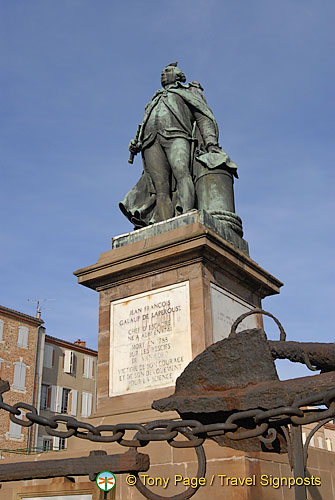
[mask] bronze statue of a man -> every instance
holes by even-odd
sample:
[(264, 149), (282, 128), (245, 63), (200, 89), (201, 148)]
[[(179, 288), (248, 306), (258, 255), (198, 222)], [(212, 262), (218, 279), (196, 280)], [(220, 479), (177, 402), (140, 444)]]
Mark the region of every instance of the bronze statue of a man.
[[(203, 95), (201, 85), (197, 82), (185, 84), (186, 78), (183, 72), (177, 67), (177, 63), (170, 63), (161, 73), (162, 88), (156, 92), (151, 101), (145, 108), (145, 114), (135, 139), (130, 141), (129, 148), (132, 157), (141, 151), (143, 162), (143, 173), (141, 178), (120, 204), (121, 210), (137, 228), (156, 222), (162, 221), (189, 211), (195, 208), (218, 208), (217, 203), (207, 203), (203, 198), (209, 195), (208, 190), (211, 183), (209, 179), (197, 185), (199, 178), (215, 171), (223, 171), (230, 176), (232, 186), (232, 174), (236, 174), (236, 166), (220, 148), (218, 142), (218, 127), (212, 112)], [(234, 211), (233, 200), (224, 205), (225, 210)]]

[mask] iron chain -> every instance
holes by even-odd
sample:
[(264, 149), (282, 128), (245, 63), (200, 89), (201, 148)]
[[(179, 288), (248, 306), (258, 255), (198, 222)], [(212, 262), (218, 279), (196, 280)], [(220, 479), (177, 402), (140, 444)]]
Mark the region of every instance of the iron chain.
[[(236, 411), (227, 418), (225, 422), (210, 424), (203, 424), (196, 420), (156, 420), (145, 425), (130, 423), (95, 426), (89, 423), (80, 421), (73, 417), (60, 414), (49, 417), (39, 415), (35, 407), (26, 403), (20, 402), (16, 403), (12, 406), (3, 402), (2, 394), (9, 390), (9, 384), (3, 383), (0, 388), (0, 408), (10, 413), (10, 419), (15, 423), (22, 426), (29, 427), (35, 423), (44, 426), (48, 434), (62, 438), (68, 438), (74, 436), (94, 442), (115, 442), (126, 447), (142, 447), (153, 441), (167, 441), (172, 447), (181, 448), (201, 446), (205, 439), (223, 435), (232, 440), (239, 440), (258, 437), (265, 443), (273, 441), (278, 427), (289, 424), (302, 425), (320, 421), (327, 418), (335, 417), (335, 390), (311, 396), (298, 400), (291, 406), (284, 406), (269, 410), (253, 409), (246, 411)], [(189, 429), (188, 440), (175, 440), (179, 434), (183, 435), (185, 428)], [(135, 431), (132, 439), (124, 439), (125, 431)], [(305, 408), (311, 405), (326, 406), (326, 409), (317, 408), (311, 409)], [(57, 430), (58, 426), (61, 422), (65, 424), (67, 430)], [(21, 413), (21, 409), (26, 410), (25, 419), (17, 418)]]

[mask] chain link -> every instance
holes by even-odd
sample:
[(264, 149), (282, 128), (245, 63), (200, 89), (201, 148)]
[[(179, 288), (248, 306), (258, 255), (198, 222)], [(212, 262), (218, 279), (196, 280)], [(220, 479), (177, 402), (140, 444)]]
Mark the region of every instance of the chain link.
[(75, 423), (75, 419), (72, 417), (64, 415), (55, 415), (48, 419), (46, 418), (44, 419), (49, 421), (48, 425), (43, 424), (41, 425), (45, 425), (45, 429), (48, 434), (52, 436), (55, 436), (61, 438), (68, 438), (75, 434), (76, 430), (71, 428), (66, 431), (63, 431), (57, 430), (58, 424), (58, 422), (68, 423), (72, 421)]
[[(196, 420), (155, 420), (145, 425), (133, 423), (125, 423), (113, 425), (103, 425), (95, 426), (89, 423), (80, 421), (73, 417), (61, 414), (48, 417), (39, 415), (35, 406), (22, 402), (16, 403), (12, 406), (3, 402), (2, 394), (9, 390), (9, 384), (3, 383), (0, 392), (0, 409), (9, 412), (11, 421), (26, 428), (36, 423), (45, 427), (46, 432), (50, 435), (65, 438), (73, 436), (95, 442), (116, 442), (122, 446), (136, 448), (145, 446), (152, 441), (167, 441), (172, 447), (179, 448), (198, 447), (208, 438), (224, 435), (229, 439), (234, 441), (258, 437), (264, 442), (270, 442), (274, 440), (278, 427), (289, 424), (302, 425), (317, 422), (324, 419), (335, 417), (335, 390), (309, 396), (295, 401), (292, 406), (284, 406), (269, 410), (253, 409), (245, 411), (236, 411), (227, 418), (225, 422), (210, 424), (203, 424)], [(185, 429), (188, 429), (187, 440), (176, 440), (179, 434), (184, 435)], [(132, 439), (124, 439), (126, 431), (136, 431)], [(305, 408), (311, 405), (326, 406), (326, 409), (316, 408), (311, 409)], [(58, 430), (58, 423), (65, 423), (66, 430)], [(26, 410), (25, 419), (16, 418), (22, 414), (21, 409)]]
[[(25, 427), (29, 427), (33, 425), (34, 423), (33, 421), (29, 420), (25, 420), (17, 418), (14, 413), (11, 412), (10, 417), (10, 419), (12, 422)], [(31, 411), (33, 415), (37, 415), (37, 409), (33, 406), (29, 404), (22, 402), (18, 402), (20, 403), (15, 403), (12, 408), (16, 410), (18, 410), (21, 408)], [(21, 415), (21, 410), (18, 415)]]

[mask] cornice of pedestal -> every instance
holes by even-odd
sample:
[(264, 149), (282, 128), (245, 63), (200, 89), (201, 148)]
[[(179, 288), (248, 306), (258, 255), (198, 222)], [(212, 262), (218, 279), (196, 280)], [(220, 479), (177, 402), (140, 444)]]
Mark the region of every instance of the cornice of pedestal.
[(240, 281), (246, 281), (258, 294), (262, 298), (269, 295), (278, 294), (283, 283), (266, 271), (248, 256), (203, 224), (196, 222), (161, 234), (110, 250), (101, 254), (97, 263), (78, 270), (73, 273), (78, 279), (78, 283), (98, 291), (140, 278), (197, 262), (205, 263), (211, 262), (218, 266), (222, 271), (233, 275)]

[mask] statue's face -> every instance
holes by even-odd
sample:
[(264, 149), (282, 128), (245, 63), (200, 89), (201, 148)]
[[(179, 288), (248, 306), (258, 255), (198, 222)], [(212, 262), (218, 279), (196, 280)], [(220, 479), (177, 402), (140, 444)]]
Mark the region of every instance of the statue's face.
[(161, 83), (164, 88), (165, 86), (176, 82), (177, 80), (177, 75), (176, 68), (172, 66), (167, 66), (161, 73)]

